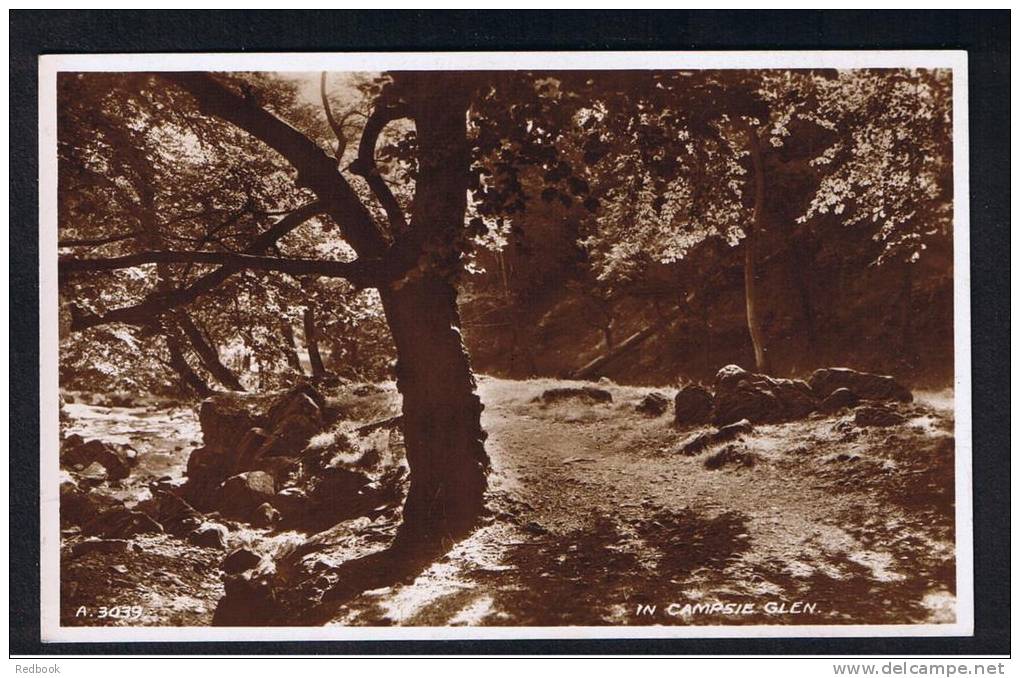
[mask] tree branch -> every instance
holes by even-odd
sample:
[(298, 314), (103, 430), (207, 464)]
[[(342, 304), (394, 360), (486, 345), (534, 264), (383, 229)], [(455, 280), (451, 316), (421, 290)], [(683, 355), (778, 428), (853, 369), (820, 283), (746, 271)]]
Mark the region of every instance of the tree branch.
[(213, 264), (236, 269), (247, 269), (282, 272), (292, 275), (311, 275), (348, 278), (363, 282), (367, 281), (373, 268), (360, 259), (350, 262), (314, 259), (273, 257), (260, 255), (202, 251), (147, 251), (119, 257), (81, 259), (67, 256), (59, 258), (58, 269), (61, 274), (89, 271), (105, 271), (136, 267), (144, 264), (159, 263), (165, 264), (186, 263)]
[(377, 106), (368, 118), (360, 139), (357, 159), (349, 167), (350, 171), (364, 178), (385, 212), (389, 221), (392, 233), (397, 236), (407, 230), (407, 222), (402, 209), (379, 170), (375, 158), (375, 148), (379, 136), (389, 123), (408, 116), (406, 108), (396, 104)]
[(166, 79), (176, 84), (192, 95), (203, 113), (216, 116), (244, 130), (281, 154), (298, 171), (298, 184), (314, 191), (331, 217), (343, 227), (345, 237), (360, 256), (371, 258), (381, 256), (388, 243), (387, 239), (353, 189), (337, 170), (335, 161), (331, 159), (308, 137), (254, 103), (224, 86), (207, 73), (181, 72), (160, 74)]
[[(137, 325), (144, 325), (168, 310), (190, 303), (201, 296), (217, 287), (241, 269), (231, 266), (223, 266), (200, 277), (189, 286), (169, 292), (153, 294), (140, 304), (112, 310), (100, 316), (75, 312), (73, 306), (71, 330), (78, 331), (106, 323), (119, 322)], [(246, 254), (262, 254), (284, 236), (303, 223), (323, 210), (322, 204), (313, 201), (298, 208), (277, 222), (258, 237), (244, 250)]]
[(143, 234), (143, 231), (134, 231), (126, 233), (113, 235), (91, 239), (66, 239), (58, 241), (58, 247), (93, 247), (135, 238)]

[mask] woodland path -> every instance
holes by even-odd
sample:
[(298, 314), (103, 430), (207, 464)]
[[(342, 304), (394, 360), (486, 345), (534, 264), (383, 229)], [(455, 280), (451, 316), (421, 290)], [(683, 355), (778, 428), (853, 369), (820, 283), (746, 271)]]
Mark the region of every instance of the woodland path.
[[(698, 432), (677, 433), (666, 417), (644, 418), (633, 407), (651, 389), (610, 386), (615, 402), (606, 405), (564, 404), (545, 407), (531, 401), (546, 388), (564, 385), (547, 379), (520, 383), (484, 378), (480, 384), (492, 471), (495, 519), (412, 583), (367, 593), (351, 603), (336, 623), (536, 625), (660, 624), (830, 624), (952, 621), (954, 602), (952, 507), (952, 421), (943, 399), (935, 417), (912, 421), (901, 431), (878, 429), (843, 436), (832, 433), (842, 418), (828, 417), (776, 426), (761, 426), (734, 448), (754, 459), (754, 465), (706, 469), (705, 454), (689, 457), (676, 454), (677, 443)], [(686, 603), (754, 604), (739, 614), (683, 612)], [(794, 614), (796, 602), (814, 604), (813, 612)], [(637, 615), (637, 605), (656, 605), (655, 615)]]

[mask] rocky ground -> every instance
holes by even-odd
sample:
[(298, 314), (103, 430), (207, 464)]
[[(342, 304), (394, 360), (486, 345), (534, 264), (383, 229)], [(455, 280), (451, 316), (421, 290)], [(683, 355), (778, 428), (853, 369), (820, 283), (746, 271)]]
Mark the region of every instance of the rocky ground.
[[(730, 370), (705, 389), (662, 390), (546, 380), (516, 381), (479, 379), (492, 465), (490, 515), (476, 532), (419, 574), (362, 593), (340, 605), (322, 605), (323, 593), (336, 585), (341, 564), (384, 550), (398, 522), (403, 481), (397, 395), (392, 386), (346, 385), (325, 393), (290, 392), (253, 400), (225, 397), (200, 411), (159, 404), (134, 407), (76, 402), (66, 405), (62, 521), (62, 607), (64, 624), (201, 625), (230, 622), (231, 601), (268, 597), (291, 616), (276, 622), (360, 625), (841, 624), (936, 623), (953, 621), (955, 601), (952, 393), (909, 393), (891, 381), (862, 380), (837, 372), (804, 382), (784, 382)], [(93, 439), (106, 443), (106, 449), (80, 450)]]

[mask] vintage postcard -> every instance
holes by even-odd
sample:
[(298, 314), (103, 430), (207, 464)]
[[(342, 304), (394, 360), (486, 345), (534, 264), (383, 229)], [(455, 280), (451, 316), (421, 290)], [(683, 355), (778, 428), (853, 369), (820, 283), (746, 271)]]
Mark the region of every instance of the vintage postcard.
[(966, 53), (933, 51), (831, 52), (709, 52), (61, 55), (40, 57), (42, 636), (48, 641), (517, 638), (760, 637), (970, 635), (973, 629)]

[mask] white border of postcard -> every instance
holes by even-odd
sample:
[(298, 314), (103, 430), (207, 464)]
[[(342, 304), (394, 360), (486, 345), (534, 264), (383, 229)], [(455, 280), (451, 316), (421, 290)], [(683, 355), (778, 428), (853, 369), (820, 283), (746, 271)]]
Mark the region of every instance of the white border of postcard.
[[(789, 51), (691, 52), (658, 51), (654, 52), (548, 52), (157, 54), (57, 55), (39, 57), (40, 378), (41, 636), (44, 642), (386, 640), (492, 639), (697, 638), (932, 636), (973, 636), (973, 572), (969, 226), (968, 115), (967, 53), (962, 51)], [(953, 71), (954, 218), (954, 338), (955, 344), (956, 622), (949, 624), (895, 625), (500, 627), (287, 627), (283, 628), (167, 627), (61, 627), (59, 623), (59, 473), (56, 104), (56, 74), (62, 71), (280, 71), (497, 70), (739, 69), (807, 68), (947, 68)]]

